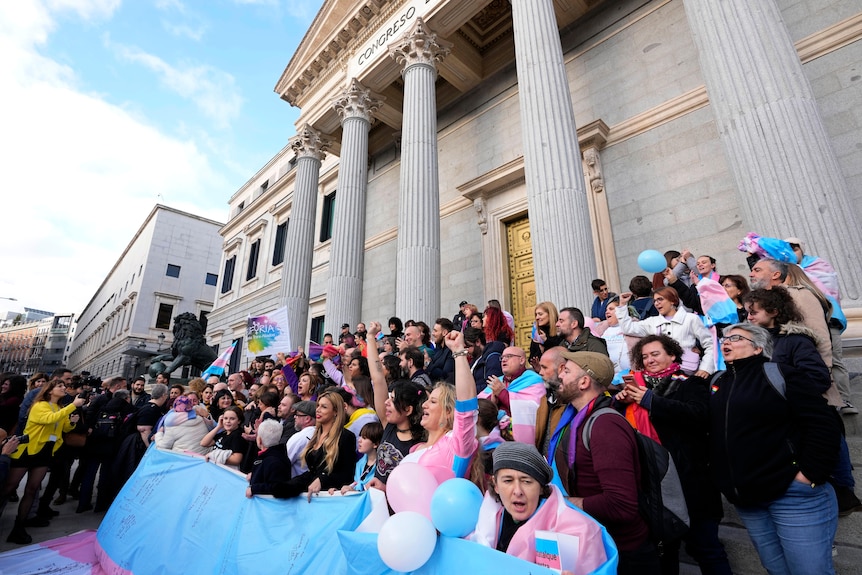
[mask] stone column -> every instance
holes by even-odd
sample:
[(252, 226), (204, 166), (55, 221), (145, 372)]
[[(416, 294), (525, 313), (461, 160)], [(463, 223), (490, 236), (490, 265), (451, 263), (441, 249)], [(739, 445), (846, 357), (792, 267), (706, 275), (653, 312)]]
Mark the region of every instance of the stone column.
[(590, 282), (597, 277), (585, 184), (571, 97), (552, 0), (511, 0), (512, 7), (526, 184), (535, 273), (537, 301), (553, 301), (559, 308), (572, 305), (586, 310), (593, 298)]
[(283, 268), (281, 284), (281, 297), (282, 305), (286, 306), (290, 327), (290, 342), (293, 349), (301, 345), (307, 347), (307, 330), (315, 225), (320, 166), (329, 144), (321, 135), (307, 124), (302, 127), (297, 136), (291, 139), (290, 144), (297, 157), (295, 182), (292, 205), (286, 240), (285, 262)]
[(389, 53), (403, 68), (404, 92), (401, 149), (400, 193), (396, 291), (396, 315), (403, 319), (421, 320), (431, 324), (440, 314), (440, 229), (436, 94), (435, 83), (437, 72), (436, 63), (449, 53), (451, 44), (439, 38), (429, 30), (420, 17), (411, 28), (402, 38), (389, 45)]
[(775, 0), (685, 0), (684, 4), (689, 24), (699, 51), (701, 67), (718, 130), (741, 200), (749, 230), (762, 235), (782, 238), (795, 235), (807, 243), (805, 251), (830, 261), (839, 273), (842, 296), (857, 301), (862, 273), (858, 264), (858, 248), (862, 243), (856, 208), (850, 204), (848, 187), (829, 140), (812, 90)]
[(372, 93), (353, 78), (348, 89), (333, 101), (333, 106), (342, 119), (343, 130), (338, 179), (337, 207), (334, 216), (330, 261), (330, 276), (328, 286), (326, 324), (332, 328), (347, 323), (354, 327), (360, 320), (362, 302), (368, 158), (368, 134), (373, 114), (381, 104), (383, 98)]

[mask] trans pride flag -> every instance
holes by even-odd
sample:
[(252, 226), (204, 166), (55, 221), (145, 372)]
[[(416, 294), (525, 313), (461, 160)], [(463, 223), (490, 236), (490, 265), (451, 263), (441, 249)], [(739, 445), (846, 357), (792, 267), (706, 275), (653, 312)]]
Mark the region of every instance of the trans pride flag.
[(237, 343), (235, 339), (231, 344), (200, 376), (205, 379), (209, 376), (214, 375), (221, 376), (226, 370)]
[(287, 353), (292, 350), (289, 333), (287, 308), (283, 307), (270, 313), (253, 317), (249, 317), (247, 329), (247, 357), (252, 358), (269, 355), (274, 356), (279, 352)]

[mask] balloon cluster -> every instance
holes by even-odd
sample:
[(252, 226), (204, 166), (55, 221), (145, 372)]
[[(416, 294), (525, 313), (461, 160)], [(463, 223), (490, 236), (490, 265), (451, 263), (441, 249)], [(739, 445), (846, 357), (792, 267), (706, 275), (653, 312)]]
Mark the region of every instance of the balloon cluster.
[(428, 561), (433, 553), (437, 542), (437, 532), (446, 537), (464, 537), (470, 534), (476, 526), (483, 497), (478, 487), (467, 479), (455, 478), (439, 483), (432, 472), (417, 463), (401, 463), (391, 474), (387, 483), (386, 495), (390, 506), (396, 513), (384, 523), (378, 535), (378, 550), (381, 558), (386, 565), (396, 571), (406, 572), (418, 569)]

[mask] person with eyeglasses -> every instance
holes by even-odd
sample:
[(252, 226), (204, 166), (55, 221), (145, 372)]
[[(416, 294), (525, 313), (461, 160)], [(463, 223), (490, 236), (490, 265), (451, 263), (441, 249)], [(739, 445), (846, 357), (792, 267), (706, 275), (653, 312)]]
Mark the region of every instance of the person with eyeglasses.
[(679, 552), (681, 541), (685, 542), (687, 553), (697, 561), (703, 573), (730, 575), (731, 569), (725, 550), (718, 537), (719, 525), (723, 512), (720, 494), (710, 480), (708, 466), (707, 416), (709, 408), (708, 381), (699, 377), (686, 375), (681, 368), (682, 348), (678, 342), (665, 335), (648, 335), (637, 342), (632, 348), (630, 355), (632, 373), (621, 376), (626, 387), (614, 396), (616, 401), (625, 406), (626, 419), (635, 422), (638, 431), (659, 441), (669, 452), (677, 469), (690, 519), (690, 530), (680, 539), (662, 541), (662, 553), (660, 559), (663, 575), (679, 574)]
[(752, 324), (735, 324), (726, 328), (720, 345), (729, 369), (711, 379), (709, 421), (711, 475), (715, 484), (736, 508), (767, 571), (771, 573), (835, 573), (832, 561), (832, 543), (837, 529), (838, 511), (835, 493), (828, 479), (838, 460), (840, 436), (838, 419), (821, 394), (825, 382), (812, 381), (810, 374), (783, 364), (767, 364), (773, 353), (772, 337), (766, 329)]
[(590, 283), (595, 297), (591, 307), (591, 318), (597, 323), (604, 320), (608, 304), (617, 297), (616, 293), (610, 292), (606, 282), (602, 279), (595, 279)]
[(487, 387), (477, 395), (481, 399), (489, 399), (512, 418), (512, 433), (514, 440), (536, 445), (536, 415), (540, 405), (546, 394), (543, 378), (537, 372), (527, 369), (526, 355), (523, 349), (513, 346), (505, 349), (501, 355), (502, 376), (489, 376), (486, 381)]
[(286, 450), (292, 465), (292, 476), (297, 476), (306, 471), (305, 465), (301, 458), (303, 452), (309, 441), (314, 433), (316, 412), (317, 405), (315, 401), (307, 400), (303, 400), (296, 403), (293, 408), (294, 412), (294, 423), (295, 431), (286, 442)]

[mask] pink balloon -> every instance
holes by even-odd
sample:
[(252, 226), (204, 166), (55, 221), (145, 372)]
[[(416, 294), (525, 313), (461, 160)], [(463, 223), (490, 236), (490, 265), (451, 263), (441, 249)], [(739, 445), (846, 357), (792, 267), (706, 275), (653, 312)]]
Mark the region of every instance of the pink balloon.
[(429, 470), (417, 463), (400, 463), (391, 473), (386, 486), (386, 495), (389, 504), (395, 512), (411, 511), (419, 513), (431, 520), (431, 500), (439, 482)]
[(439, 466), (429, 466), (427, 468), (434, 477), (438, 485), (443, 483), (448, 480), (455, 478), (455, 472), (450, 468)]

